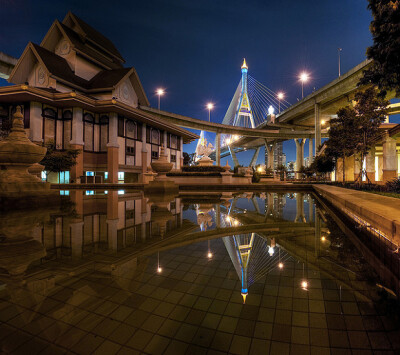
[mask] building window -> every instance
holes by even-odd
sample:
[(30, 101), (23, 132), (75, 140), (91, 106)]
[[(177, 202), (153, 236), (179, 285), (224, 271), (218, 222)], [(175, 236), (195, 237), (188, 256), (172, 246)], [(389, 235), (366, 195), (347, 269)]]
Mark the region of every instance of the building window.
[(94, 151), (94, 125), (95, 121), (94, 116), (90, 113), (85, 113), (83, 117), (84, 125), (84, 146), (86, 151)]
[(43, 125), (43, 133), (44, 141), (45, 143), (51, 140), (55, 140), (56, 129), (56, 125), (57, 111), (51, 108), (47, 108), (42, 109)]
[(150, 134), (151, 140), (151, 144), (161, 145), (160, 144), (160, 131), (156, 129), (152, 128), (151, 129), (151, 136)]
[(95, 173), (92, 171), (86, 171), (86, 176), (95, 176)]
[(135, 154), (135, 147), (133, 146), (127, 146), (126, 149), (126, 154), (129, 155), (134, 156)]
[(176, 162), (176, 154), (171, 154), (170, 161), (172, 162)]
[(158, 159), (158, 151), (152, 150), (151, 154), (151, 158), (154, 159)]
[(129, 138), (133, 139), (137, 139), (137, 125), (134, 121), (128, 120), (127, 119), (126, 126), (126, 137)]
[(175, 135), (172, 134), (168, 135), (168, 146), (169, 148), (177, 150), (178, 148), (178, 137)]
[(118, 172), (118, 181), (124, 181), (124, 172)]
[(124, 137), (124, 118), (120, 116), (118, 118), (118, 136), (120, 137)]

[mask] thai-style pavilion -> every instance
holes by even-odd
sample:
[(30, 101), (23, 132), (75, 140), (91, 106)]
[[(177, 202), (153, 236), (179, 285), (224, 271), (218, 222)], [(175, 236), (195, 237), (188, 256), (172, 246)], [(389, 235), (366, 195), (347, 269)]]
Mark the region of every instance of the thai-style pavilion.
[(169, 161), (174, 163), (176, 169), (182, 165), (182, 145), (196, 139), (196, 135), (167, 122), (155, 115), (140, 109), (141, 106), (150, 106), (136, 70), (132, 67), (124, 67), (125, 60), (112, 42), (70, 11), (62, 22), (55, 20), (40, 44), (29, 42), (10, 75), (9, 82), (16, 85), (0, 87), (0, 125), (7, 123), (18, 104), (24, 108), (24, 124), (30, 139), (37, 144), (45, 144), (53, 140), (58, 150), (73, 148), (81, 151), (77, 159), (77, 164), (70, 171), (60, 175), (62, 182), (76, 182), (79, 177), (86, 175), (102, 175), (105, 182), (115, 183), (119, 181), (131, 182), (140, 181), (151, 161), (158, 158), (160, 146), (165, 145)]

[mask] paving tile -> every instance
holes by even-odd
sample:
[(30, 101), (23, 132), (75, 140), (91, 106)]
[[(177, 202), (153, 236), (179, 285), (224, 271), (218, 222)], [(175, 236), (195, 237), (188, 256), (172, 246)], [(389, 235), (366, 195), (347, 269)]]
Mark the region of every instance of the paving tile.
[(235, 330), (237, 325), (238, 319), (238, 318), (229, 317), (227, 316), (223, 316), (218, 327), (218, 330), (224, 332), (230, 333), (234, 333)]
[(129, 340), (126, 344), (128, 346), (137, 350), (143, 350), (149, 342), (153, 336), (155, 334), (139, 329), (134, 334)]
[(188, 324), (182, 324), (175, 336), (175, 340), (176, 339), (189, 343), (191, 343), (192, 340), (197, 331), (198, 327)]
[(186, 351), (189, 345), (189, 344), (175, 340), (172, 340), (169, 344), (167, 348), (164, 353), (164, 355), (174, 355), (185, 354)]
[(103, 342), (94, 352), (95, 355), (113, 355), (118, 353), (121, 347), (122, 346), (118, 344), (107, 340)]
[(270, 345), (270, 341), (261, 339), (253, 339), (251, 345), (251, 346), (249, 354), (254, 355), (264, 354), (268, 354), (269, 352)]
[(301, 327), (294, 327), (293, 325), (291, 333), (291, 343), (294, 344), (299, 344), (308, 345), (309, 343), (309, 328)]
[(233, 334), (226, 333), (224, 332), (216, 332), (216, 333), (212, 342), (211, 347), (211, 348), (216, 349), (220, 351), (226, 352), (229, 351), (230, 346), (233, 336)]
[(137, 329), (127, 324), (121, 324), (109, 335), (108, 339), (112, 341), (121, 345), (123, 345), (132, 337), (136, 330)]
[(242, 355), (250, 353), (249, 352), (251, 343), (251, 339), (250, 338), (237, 335), (234, 335), (231, 344), (229, 352), (232, 354), (238, 354)]
[(200, 327), (197, 331), (193, 339), (192, 338), (192, 343), (200, 346), (208, 348), (210, 346), (215, 334), (215, 331), (211, 329)]
[(270, 347), (270, 355), (289, 355), (290, 353), (290, 344), (288, 343), (279, 342), (275, 341), (272, 341)]
[(170, 339), (158, 335), (154, 335), (149, 342), (144, 350), (146, 352), (144, 353), (153, 354), (163, 354), (165, 350), (168, 346), (170, 342)]

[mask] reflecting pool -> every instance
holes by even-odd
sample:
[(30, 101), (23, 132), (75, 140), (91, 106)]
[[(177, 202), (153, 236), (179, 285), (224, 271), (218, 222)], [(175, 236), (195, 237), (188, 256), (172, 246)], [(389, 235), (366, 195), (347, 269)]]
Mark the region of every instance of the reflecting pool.
[[(352, 238), (338, 227), (333, 216), (323, 208), (311, 193), (238, 192), (182, 193), (178, 196), (146, 196), (140, 191), (93, 191), (72, 190), (60, 192), (60, 201), (54, 206), (34, 206), (29, 210), (2, 211), (0, 218), (0, 353), (31, 354), (88, 353), (111, 354), (214, 354), (221, 353), (244, 354), (338, 354), (373, 353), (398, 354), (400, 350), (399, 309), (396, 297), (396, 255), (390, 255), (390, 277), (386, 278), (378, 264)], [(354, 236), (363, 233), (354, 225)]]

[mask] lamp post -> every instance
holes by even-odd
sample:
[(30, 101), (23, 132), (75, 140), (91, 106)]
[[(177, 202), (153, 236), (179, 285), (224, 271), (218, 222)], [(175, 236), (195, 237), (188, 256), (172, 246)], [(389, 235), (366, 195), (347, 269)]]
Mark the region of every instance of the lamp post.
[(214, 104), (213, 103), (209, 103), (207, 104), (208, 114), (208, 119), (210, 123), (210, 119), (211, 111), (214, 107)]
[(341, 54), (342, 48), (338, 48), (338, 75), (340, 78), (341, 74)]
[(304, 87), (304, 83), (306, 83), (309, 79), (309, 74), (305, 72), (302, 72), (299, 77), (300, 83), (301, 81), (302, 95), (302, 100), (304, 97), (304, 90), (303, 92)]
[(285, 99), (284, 98), (284, 94), (283, 92), (279, 92), (277, 95), (278, 101), (278, 112), (279, 114), (281, 110), (280, 109), (281, 100)]
[(160, 110), (160, 99), (162, 95), (164, 95), (165, 92), (164, 89), (158, 88), (160, 89), (157, 89), (156, 93), (158, 96), (158, 110)]

